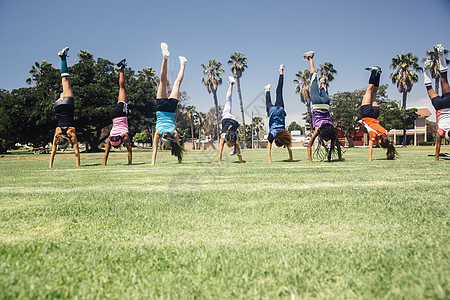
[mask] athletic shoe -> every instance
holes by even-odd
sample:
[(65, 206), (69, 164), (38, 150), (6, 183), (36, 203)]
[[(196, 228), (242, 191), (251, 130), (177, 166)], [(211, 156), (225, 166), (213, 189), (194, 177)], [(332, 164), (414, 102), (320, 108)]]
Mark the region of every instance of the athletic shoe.
[(282, 70), (286, 69), (285, 68), (285, 65), (283, 64), (281, 64), (279, 69)]
[(424, 68), (426, 69), (430, 69), (432, 64), (432, 63), (431, 59), (426, 59), (424, 62)]
[(180, 65), (185, 66), (187, 62), (187, 59), (184, 57), (183, 56), (179, 56)]
[(308, 60), (310, 58), (312, 59), (314, 56), (315, 52), (314, 51), (310, 51), (303, 54), (303, 59)]
[(236, 151), (235, 146), (230, 153), (231, 154), (228, 154), (232, 156), (236, 154)]
[(383, 73), (382, 72), (381, 67), (377, 66), (368, 66), (370, 67), (366, 67), (365, 70), (371, 71), (370, 72), (374, 70), (379, 74)]
[(161, 45), (161, 50), (164, 58), (168, 58), (170, 56), (170, 52), (168, 50), (168, 45), (166, 43), (162, 42)]
[(321, 77), (319, 81), (320, 83), (324, 83), (324, 85), (327, 81), (327, 78), (325, 77)]
[(444, 46), (442, 44), (438, 44), (434, 47), (437, 49), (438, 54), (444, 54), (444, 50), (445, 50)]
[(233, 76), (230, 76), (228, 77), (229, 81), (230, 84), (234, 84), (236, 82)]
[(267, 90), (265, 91), (270, 90), (271, 86), (271, 84), (267, 84), (264, 88), (264, 90)]
[(117, 62), (117, 67), (121, 69), (126, 67), (127, 66), (126, 61), (126, 59), (122, 59), (118, 64)]
[(60, 52), (59, 50), (58, 54), (61, 58), (62, 57), (67, 57), (67, 52), (68, 54), (69, 47), (67, 47), (63, 48)]

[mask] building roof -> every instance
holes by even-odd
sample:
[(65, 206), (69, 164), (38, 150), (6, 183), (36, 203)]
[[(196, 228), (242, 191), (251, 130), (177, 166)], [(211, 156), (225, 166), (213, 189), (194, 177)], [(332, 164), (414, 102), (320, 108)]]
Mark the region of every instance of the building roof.
[(427, 116), (427, 117), (432, 115), (428, 108), (417, 108), (417, 114), (420, 116)]

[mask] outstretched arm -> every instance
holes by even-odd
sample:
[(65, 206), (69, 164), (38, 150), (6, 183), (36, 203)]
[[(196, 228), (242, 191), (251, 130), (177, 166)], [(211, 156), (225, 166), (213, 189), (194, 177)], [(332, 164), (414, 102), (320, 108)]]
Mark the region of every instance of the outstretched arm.
[(218, 163), (221, 164), (222, 160), (222, 154), (224, 146), (225, 141), (224, 136), (221, 136), (220, 139), (219, 146)]
[(319, 126), (318, 128), (316, 125), (315, 130), (308, 143), (307, 148), (308, 158), (309, 162), (312, 162), (312, 146), (314, 143), (316, 137), (318, 136), (319, 132)]
[(289, 155), (289, 159), (292, 163), (293, 159), (293, 158), (291, 146), (287, 146), (288, 151)]
[[(174, 132), (175, 142), (179, 145), (180, 145), (179, 138), (176, 130), (174, 130)], [(182, 161), (179, 157), (178, 159), (178, 163), (182, 163)]]
[(268, 142), (267, 149), (268, 159), (269, 163), (272, 163), (271, 154), (272, 143), (270, 142)]
[(156, 160), (157, 152), (158, 147), (160, 138), (158, 129), (157, 131), (156, 129), (153, 141), (153, 148), (152, 161), (151, 165), (155, 165)]
[(106, 166), (108, 157), (110, 150), (111, 146), (110, 142), (110, 138), (108, 137), (106, 145), (105, 150), (103, 161), (103, 166)]
[(53, 141), (51, 153), (49, 164), (49, 168), (52, 168), (57, 148), (56, 140), (56, 136), (55, 134)]
[(242, 156), (240, 151), (240, 147), (238, 142), (236, 142), (236, 147), (235, 145), (236, 149), (236, 153), (239, 159), (239, 162), (242, 163), (243, 163)]
[(71, 138), (71, 140), (74, 150), (76, 158), (76, 166), (79, 167), (80, 165), (80, 153), (78, 145), (77, 136), (76, 138), (75, 132), (74, 132)]
[(368, 148), (368, 161), (372, 161), (372, 154), (374, 141), (371, 139), (369, 139)]
[(435, 157), (435, 161), (439, 161), (439, 157), (441, 144), (441, 140), (442, 138), (440, 134), (438, 133), (436, 137), (436, 148)]
[(128, 151), (128, 165), (131, 165), (132, 163), (132, 148), (130, 142), (127, 142), (125, 145)]

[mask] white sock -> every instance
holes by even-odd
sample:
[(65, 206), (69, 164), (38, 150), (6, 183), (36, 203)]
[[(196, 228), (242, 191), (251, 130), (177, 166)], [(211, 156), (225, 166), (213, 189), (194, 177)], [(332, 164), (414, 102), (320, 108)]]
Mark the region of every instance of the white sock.
[(441, 73), (446, 72), (447, 72), (447, 64), (446, 59), (444, 55), (445, 54), (439, 54), (439, 59), (440, 71)]
[(180, 65), (185, 66), (187, 62), (187, 59), (184, 57), (183, 56), (179, 56)]
[(432, 84), (430, 69), (424, 69), (424, 82), (425, 86), (431, 86)]
[(164, 58), (168, 58), (170, 56), (170, 52), (168, 50), (168, 45), (166, 43), (162, 42), (161, 44), (161, 48), (162, 52)]

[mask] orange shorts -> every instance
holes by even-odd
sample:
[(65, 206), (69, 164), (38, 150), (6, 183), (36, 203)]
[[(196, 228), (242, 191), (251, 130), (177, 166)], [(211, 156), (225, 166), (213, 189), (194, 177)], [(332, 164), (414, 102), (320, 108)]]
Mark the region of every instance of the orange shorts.
[(362, 120), (369, 134), (369, 138), (374, 141), (375, 141), (381, 136), (386, 135), (388, 134), (386, 130), (380, 125), (379, 121), (373, 118), (367, 117), (368, 118), (363, 118)]

